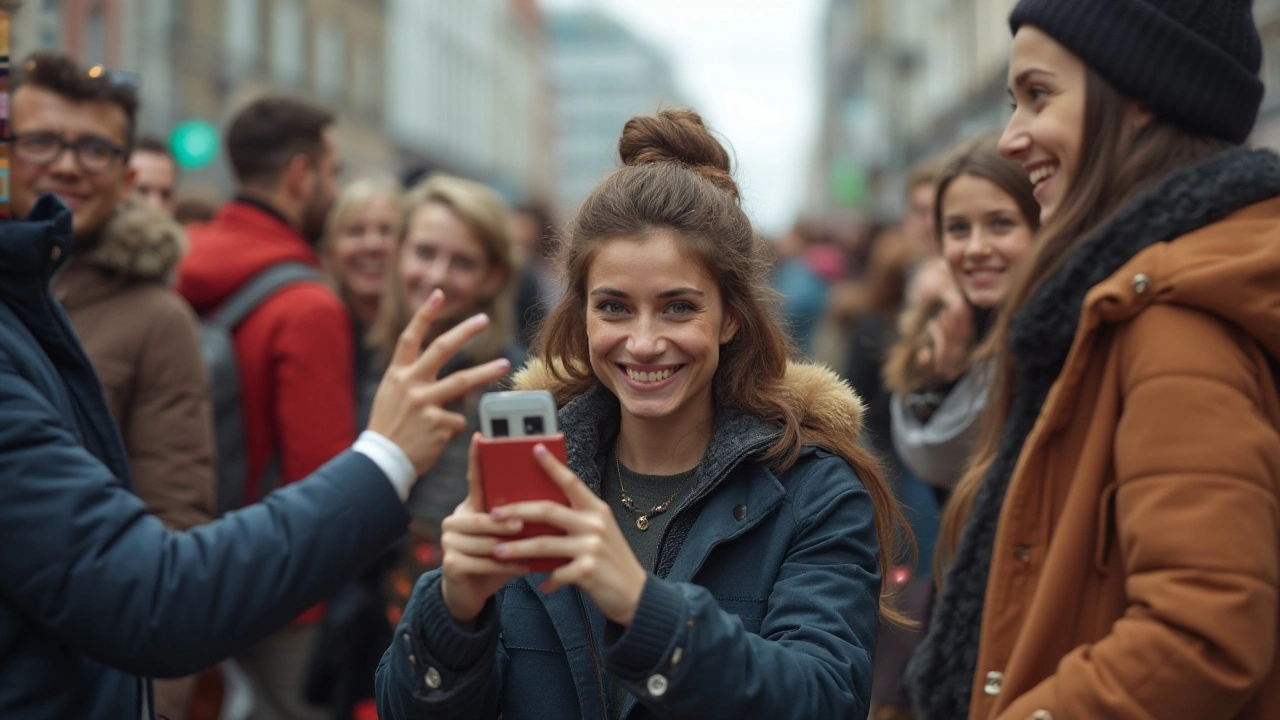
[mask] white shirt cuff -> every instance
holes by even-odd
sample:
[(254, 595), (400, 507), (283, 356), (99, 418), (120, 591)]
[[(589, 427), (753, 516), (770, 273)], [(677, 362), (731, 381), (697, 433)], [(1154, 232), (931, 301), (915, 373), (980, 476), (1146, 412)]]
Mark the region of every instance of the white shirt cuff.
[(376, 432), (367, 430), (361, 433), (351, 450), (365, 455), (381, 469), (390, 481), (402, 501), (406, 502), (417, 477), (413, 465), (402, 449), (389, 439)]

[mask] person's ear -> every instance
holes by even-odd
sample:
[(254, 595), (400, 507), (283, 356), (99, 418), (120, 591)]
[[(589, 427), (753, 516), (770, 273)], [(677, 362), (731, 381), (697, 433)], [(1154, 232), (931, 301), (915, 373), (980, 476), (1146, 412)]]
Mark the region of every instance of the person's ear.
[(740, 326), (740, 321), (737, 313), (731, 309), (725, 313), (721, 322), (721, 326), (718, 341), (720, 345), (725, 345), (732, 341), (736, 334)]
[(1125, 113), (1125, 127), (1133, 136), (1151, 124), (1155, 118), (1155, 112), (1148, 103), (1140, 101), (1129, 101), (1126, 106)]
[(126, 164), (123, 180), (119, 185), (116, 200), (118, 204), (124, 202), (133, 192), (135, 188), (137, 180), (137, 174), (136, 169)]
[(293, 200), (299, 202), (305, 202), (313, 193), (315, 184), (318, 180), (316, 170), (310, 157), (304, 153), (297, 153), (290, 161), (285, 170), (282, 184), (288, 196)]

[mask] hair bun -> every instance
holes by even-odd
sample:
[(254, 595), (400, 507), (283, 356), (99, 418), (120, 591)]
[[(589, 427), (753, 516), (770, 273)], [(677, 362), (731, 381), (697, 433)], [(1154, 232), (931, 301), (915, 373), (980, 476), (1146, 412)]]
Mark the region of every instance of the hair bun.
[(739, 197), (737, 186), (731, 175), (730, 158), (724, 147), (713, 137), (701, 118), (696, 112), (686, 109), (663, 110), (655, 116), (637, 116), (630, 119), (624, 127), (619, 143), (619, 151), (622, 163), (627, 167), (652, 163), (673, 162), (689, 167), (735, 198)]

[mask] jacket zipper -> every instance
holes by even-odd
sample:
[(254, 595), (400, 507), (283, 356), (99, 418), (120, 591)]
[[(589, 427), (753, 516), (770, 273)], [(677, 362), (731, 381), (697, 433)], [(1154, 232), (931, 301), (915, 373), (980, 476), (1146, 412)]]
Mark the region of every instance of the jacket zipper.
[(575, 587), (574, 592), (586, 631), (588, 642), (588, 647), (601, 705), (601, 720), (609, 720), (608, 704), (605, 696), (602, 675), (602, 669), (597, 647), (593, 628), (586, 604), (583, 598), (583, 591)]

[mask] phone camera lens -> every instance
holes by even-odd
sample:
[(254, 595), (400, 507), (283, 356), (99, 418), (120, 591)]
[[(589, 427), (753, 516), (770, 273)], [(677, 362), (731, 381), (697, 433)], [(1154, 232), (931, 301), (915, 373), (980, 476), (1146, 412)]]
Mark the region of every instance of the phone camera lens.
[(524, 418), (523, 425), (525, 435), (539, 435), (544, 433), (544, 427), (543, 418), (539, 416), (528, 416)]
[(510, 433), (508, 422), (506, 418), (494, 418), (491, 422), (491, 431), (492, 437), (508, 437)]

